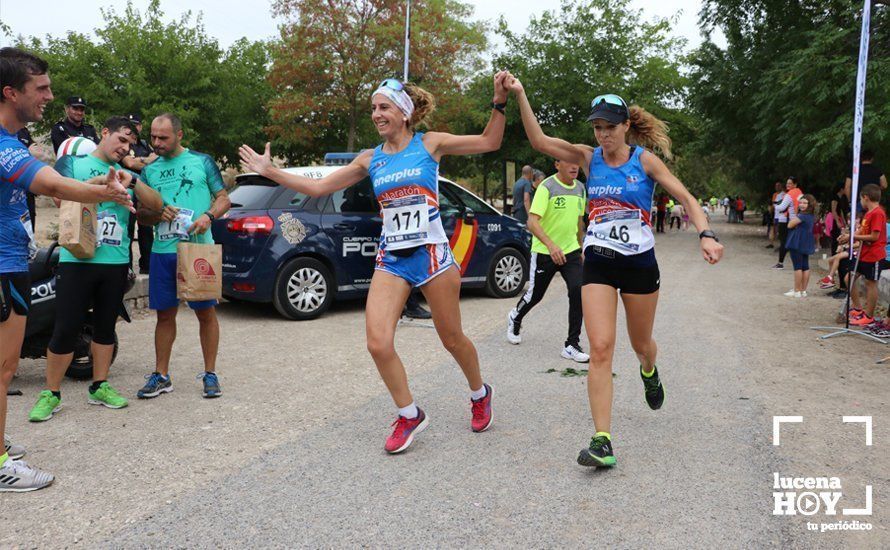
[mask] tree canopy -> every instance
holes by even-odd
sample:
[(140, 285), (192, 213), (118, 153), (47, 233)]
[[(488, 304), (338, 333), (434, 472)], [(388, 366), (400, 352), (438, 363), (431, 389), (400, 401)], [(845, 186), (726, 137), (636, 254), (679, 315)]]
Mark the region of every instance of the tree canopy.
[(64, 99), (75, 94), (84, 97), (89, 104), (88, 121), (98, 127), (110, 116), (136, 112), (142, 114), (147, 127), (151, 117), (165, 111), (176, 113), (182, 119), (186, 144), (211, 155), (221, 162), (232, 164), (237, 160), (237, 146), (245, 141), (263, 142), (266, 117), (263, 103), (271, 94), (265, 79), (269, 58), (267, 44), (241, 39), (224, 52), (215, 39), (207, 35), (200, 17), (187, 13), (177, 21), (164, 23), (159, 0), (153, 0), (143, 14), (129, 2), (120, 14), (112, 8), (103, 11), (104, 26), (95, 30), (96, 39), (82, 33), (70, 32), (64, 37), (30, 38), (21, 44), (49, 61), (54, 93), (56, 98), (37, 131), (45, 131), (57, 120), (64, 117)]

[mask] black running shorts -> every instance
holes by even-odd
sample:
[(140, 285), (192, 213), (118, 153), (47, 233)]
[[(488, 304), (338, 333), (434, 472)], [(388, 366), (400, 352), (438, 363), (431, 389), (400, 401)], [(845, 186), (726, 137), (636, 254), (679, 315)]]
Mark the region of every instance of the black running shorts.
[(622, 293), (631, 294), (652, 294), (660, 289), (660, 274), (653, 250), (637, 255), (640, 257), (626, 256), (612, 250), (596, 246), (588, 246), (585, 250), (582, 285), (599, 284), (615, 287)]
[(20, 316), (27, 316), (30, 308), (31, 291), (30, 290), (30, 277), (29, 273), (7, 273), (5, 274), (0, 274), (0, 322), (5, 322), (10, 316), (13, 311)]

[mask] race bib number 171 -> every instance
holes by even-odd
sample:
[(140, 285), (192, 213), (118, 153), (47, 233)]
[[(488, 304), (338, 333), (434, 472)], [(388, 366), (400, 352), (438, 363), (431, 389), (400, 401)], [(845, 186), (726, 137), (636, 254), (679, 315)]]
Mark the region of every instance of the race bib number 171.
[(384, 232), (386, 244), (407, 243), (424, 243), (429, 229), (429, 208), (426, 197), (422, 195), (414, 195), (388, 201), (383, 204)]

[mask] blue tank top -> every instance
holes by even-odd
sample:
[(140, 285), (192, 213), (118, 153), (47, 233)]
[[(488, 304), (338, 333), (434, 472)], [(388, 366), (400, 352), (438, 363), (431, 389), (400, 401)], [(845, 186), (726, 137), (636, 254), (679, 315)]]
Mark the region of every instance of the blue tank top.
[(439, 166), (426, 149), (422, 140), (423, 133), (417, 132), (404, 150), (394, 154), (384, 153), (382, 144), (376, 147), (369, 166), (369, 172), (375, 195), (380, 206), (383, 223), (380, 246), (382, 250), (397, 250), (429, 244), (448, 243), (441, 221), (439, 209), (438, 172)]
[(16, 135), (0, 126), (0, 273), (14, 273), (27, 272), (29, 255), (34, 248), (34, 241), (30, 217), (27, 205), (27, 192), (38, 171), (46, 165), (32, 156), (29, 151), (18, 139)]
[(654, 236), (652, 232), (650, 216), (655, 183), (645, 172), (640, 159), (645, 149), (635, 145), (627, 162), (617, 167), (608, 166), (604, 161), (601, 146), (594, 150), (589, 167), (587, 184), (589, 223), (584, 243), (585, 248), (592, 245), (610, 249), (626, 256), (642, 254), (654, 248)]

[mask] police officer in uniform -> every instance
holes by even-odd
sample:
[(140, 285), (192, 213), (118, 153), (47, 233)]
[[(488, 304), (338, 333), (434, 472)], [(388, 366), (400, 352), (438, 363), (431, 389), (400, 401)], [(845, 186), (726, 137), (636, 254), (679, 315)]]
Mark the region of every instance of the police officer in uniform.
[[(27, 204), (31, 221), (32, 231), (36, 231), (36, 196), (29, 191), (27, 194)], [(16, 135), (18, 139), (25, 147), (30, 149), (34, 142), (34, 141), (27, 127), (23, 127)]]
[(79, 96), (73, 96), (68, 98), (65, 109), (67, 115), (65, 119), (59, 121), (52, 126), (51, 137), (54, 153), (57, 152), (59, 147), (64, 140), (70, 137), (85, 137), (98, 144), (99, 140), (98, 135), (94, 126), (84, 123), (85, 109), (87, 105), (84, 99)]
[[(157, 156), (146, 141), (141, 137), (142, 121), (140, 114), (134, 113), (127, 115), (128, 119), (135, 123), (138, 133), (136, 142), (131, 147), (129, 155), (121, 160), (121, 164), (128, 169), (139, 174), (145, 166), (156, 160)], [(137, 240), (140, 252), (139, 269), (141, 274), (149, 274), (150, 264), (150, 257), (153, 240), (153, 226), (138, 224), (138, 239), (133, 239), (136, 226), (136, 217), (131, 215), (128, 230), (131, 240)], [(130, 252), (131, 266), (132, 264), (132, 248)]]

